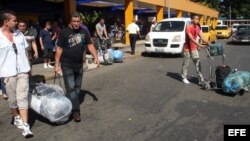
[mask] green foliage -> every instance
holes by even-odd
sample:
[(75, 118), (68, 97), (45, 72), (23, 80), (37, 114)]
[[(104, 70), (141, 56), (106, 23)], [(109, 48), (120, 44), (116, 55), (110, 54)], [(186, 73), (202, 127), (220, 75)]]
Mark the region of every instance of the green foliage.
[(216, 0), (192, 0), (193, 2), (197, 2), (201, 4), (205, 5), (211, 8), (213, 8), (219, 11), (221, 17), (225, 17), (229, 19), (230, 17), (230, 4), (231, 6), (231, 18), (233, 19), (237, 19), (241, 18), (248, 19), (250, 18), (250, 0)]
[(250, 0), (225, 0), (221, 3), (222, 7), (220, 11), (221, 12), (221, 16), (223, 16), (229, 18), (230, 18), (230, 4), (231, 6), (231, 11), (232, 19), (236, 19), (240, 18), (249, 19), (250, 17), (250, 10), (249, 12), (250, 6)]
[(80, 13), (82, 22), (87, 26), (91, 34), (93, 34), (95, 31), (95, 25), (98, 23), (99, 19), (104, 15), (100, 12), (98, 12), (94, 11), (90, 13), (84, 12), (86, 13)]
[(101, 12), (97, 12), (95, 11), (90, 13), (84, 12), (86, 13), (80, 13), (81, 17), (81, 20), (88, 26), (90, 26), (97, 23), (99, 19), (102, 15), (102, 13)]

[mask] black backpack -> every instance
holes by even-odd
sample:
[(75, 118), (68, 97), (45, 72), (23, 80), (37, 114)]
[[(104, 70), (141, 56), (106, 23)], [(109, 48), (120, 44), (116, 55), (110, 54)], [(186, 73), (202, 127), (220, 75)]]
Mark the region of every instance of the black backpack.
[(220, 65), (222, 66), (217, 66), (216, 71), (215, 69), (216, 80), (217, 86), (218, 88), (222, 88), (222, 84), (224, 79), (231, 73), (231, 68), (230, 67), (225, 65)]

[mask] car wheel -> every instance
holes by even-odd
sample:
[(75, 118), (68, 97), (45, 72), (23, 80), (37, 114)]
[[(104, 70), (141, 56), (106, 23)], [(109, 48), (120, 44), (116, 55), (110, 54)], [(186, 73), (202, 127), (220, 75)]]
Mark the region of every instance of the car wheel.
[(147, 52), (143, 52), (142, 51), (141, 56), (145, 57), (149, 57), (151, 53)]

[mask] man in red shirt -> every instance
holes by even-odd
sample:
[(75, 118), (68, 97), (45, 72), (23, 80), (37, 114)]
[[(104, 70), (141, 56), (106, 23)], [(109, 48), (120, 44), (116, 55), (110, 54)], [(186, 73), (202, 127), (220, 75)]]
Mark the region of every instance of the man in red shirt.
[(204, 40), (201, 34), (200, 26), (199, 23), (199, 19), (198, 15), (192, 15), (191, 18), (192, 22), (191, 24), (187, 26), (186, 31), (186, 43), (185, 41), (183, 52), (184, 50), (184, 56), (182, 70), (182, 80), (185, 84), (189, 84), (190, 83), (187, 78), (187, 69), (189, 64), (189, 60), (191, 57), (195, 65), (198, 76), (199, 81), (199, 85), (201, 85), (204, 80), (203, 76), (201, 72), (201, 66), (199, 56), (198, 47), (200, 48), (204, 48), (206, 47), (200, 44), (196, 41), (197, 37), (199, 36), (202, 41), (208, 44), (209, 44), (208, 42)]

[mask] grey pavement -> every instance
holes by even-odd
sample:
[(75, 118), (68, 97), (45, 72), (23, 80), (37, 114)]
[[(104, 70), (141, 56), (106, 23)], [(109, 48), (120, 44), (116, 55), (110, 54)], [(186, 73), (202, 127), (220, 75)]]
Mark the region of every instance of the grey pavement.
[[(137, 45), (135, 55), (131, 55), (130, 52), (130, 46), (128, 46), (122, 43), (118, 43), (114, 44), (114, 47), (118, 48), (124, 52), (124, 61), (128, 60), (126, 59), (134, 58), (142, 55), (140, 54), (145, 50), (144, 47), (144, 40), (139, 40), (138, 42), (137, 40)], [(55, 76), (54, 71), (55, 70), (50, 68), (44, 69), (43, 64), (44, 63), (39, 63), (41, 64), (36, 64), (32, 66), (32, 75), (35, 76), (41, 76), (45, 78), (45, 80), (53, 79)], [(88, 63), (88, 59), (86, 62), (86, 64), (84, 64), (84, 69), (85, 71), (89, 71), (95, 69), (97, 69), (97, 65), (93, 64), (94, 63), (90, 64)], [(87, 55), (87, 58), (87, 59), (92, 58), (91, 55)], [(91, 57), (88, 58), (88, 56), (89, 56)], [(99, 66), (102, 67), (102, 66), (103, 65)], [(114, 63), (113, 65), (115, 65)]]
[[(50, 123), (45, 119), (33, 112), (29, 113), (33, 132), (35, 136), (28, 140), (35, 141), (137, 141), (223, 141), (223, 124), (249, 124), (250, 108), (250, 97), (249, 92), (243, 95), (229, 96), (213, 91), (207, 91), (201, 90), (197, 83), (196, 74), (194, 69), (194, 65), (190, 62), (189, 73), (189, 78), (192, 83), (188, 85), (183, 84), (180, 79), (180, 73), (182, 62), (182, 58), (174, 55), (154, 55), (147, 57), (138, 57), (128, 60), (124, 63), (101, 67), (92, 71), (87, 71), (84, 75), (82, 88), (83, 90), (80, 96), (81, 102), (81, 114), (82, 120), (79, 124), (71, 121), (63, 125), (56, 126)], [(226, 44), (227, 40), (218, 40), (224, 44), (227, 57), (225, 63), (239, 70), (250, 71), (249, 59), (250, 45), (231, 45)], [(8, 105), (6, 101), (0, 99), (0, 106), (1, 110), (0, 115), (0, 139), (4, 141), (16, 140), (20, 141), (24, 140), (21, 135), (21, 131), (12, 125), (10, 125), (11, 115), (8, 109)], [(208, 78), (208, 60), (204, 52), (200, 50), (201, 60), (204, 76)], [(221, 65), (221, 57), (215, 57), (215, 65)], [(53, 83), (51, 79), (45, 83)]]

